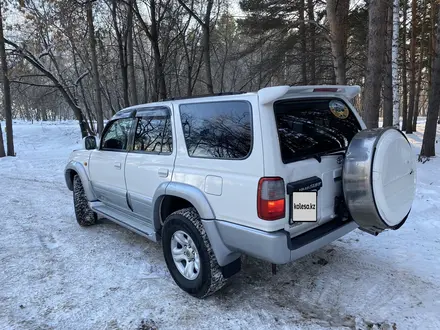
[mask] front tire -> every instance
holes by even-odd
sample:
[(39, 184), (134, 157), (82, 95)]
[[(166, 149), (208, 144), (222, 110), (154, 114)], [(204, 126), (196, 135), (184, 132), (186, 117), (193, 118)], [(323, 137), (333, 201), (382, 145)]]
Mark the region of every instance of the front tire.
[(197, 298), (204, 298), (214, 293), (223, 287), (227, 282), (223, 275), (220, 267), (218, 264), (211, 246), (197, 211), (193, 208), (185, 208), (177, 211), (168, 216), (165, 221), (162, 232), (162, 242), (164, 257), (168, 268), (176, 284), (184, 291)]
[(76, 219), (79, 225), (85, 227), (94, 225), (97, 219), (97, 214), (90, 209), (86, 195), (80, 177), (76, 174), (73, 181), (73, 191), (74, 207), (75, 211)]

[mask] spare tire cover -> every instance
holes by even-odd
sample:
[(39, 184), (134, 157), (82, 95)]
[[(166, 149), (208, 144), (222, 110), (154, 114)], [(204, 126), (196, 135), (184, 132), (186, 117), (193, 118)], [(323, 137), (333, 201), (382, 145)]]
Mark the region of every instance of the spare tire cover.
[(350, 142), (345, 158), (343, 170), (343, 192), (348, 209), (353, 219), (360, 227), (376, 234), (387, 229), (395, 230), (401, 227), (410, 213), (416, 190), (416, 159), (410, 143), (401, 131), (395, 128), (380, 128), (360, 131)]

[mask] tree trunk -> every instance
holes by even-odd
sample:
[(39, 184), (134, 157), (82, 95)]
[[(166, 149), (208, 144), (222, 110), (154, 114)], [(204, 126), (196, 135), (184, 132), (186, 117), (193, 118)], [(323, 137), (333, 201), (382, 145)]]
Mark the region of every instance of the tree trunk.
[(152, 48), (153, 47), (154, 58), (155, 70), (155, 74), (158, 81), (157, 91), (155, 100), (165, 99), (167, 96), (167, 91), (165, 79), (165, 75), (162, 62), (159, 45), (158, 41), (154, 43), (153, 42)]
[(432, 1), (431, 2), (430, 23), (431, 26), (428, 47), (428, 53), (429, 57), (428, 66), (428, 90), (431, 90), (432, 76), (432, 68), (433, 60), (435, 56), (434, 52), (435, 46), (435, 37), (436, 39), (435, 33), (436, 11), (436, 7)]
[(94, 27), (93, 16), (93, 11), (92, 7), (93, 3), (90, 1), (87, 6), (87, 18), (89, 34), (89, 40), (91, 52), (91, 57), (93, 76), (94, 89), (96, 100), (97, 124), (97, 134), (100, 136), (104, 128), (103, 111), (101, 94), (100, 83), (99, 71), (98, 67), (96, 49), (96, 40)]
[(156, 100), (163, 99), (167, 98), (167, 91), (165, 77), (160, 49), (159, 40), (158, 29), (158, 25), (156, 17), (156, 5), (155, 0), (150, 0), (150, 11), (152, 23), (151, 24), (151, 37), (150, 42), (151, 40), (153, 50), (154, 58), (155, 70), (156, 80), (158, 83), (156, 90)]
[(301, 62), (302, 84), (307, 86), (307, 40), (306, 42), (307, 37), (306, 33), (305, 16), (305, 0), (300, 0), (299, 10), (300, 24), (299, 28), (301, 41)]
[(210, 30), (209, 26), (207, 27), (203, 26), (202, 31), (203, 29), (203, 34), (202, 38), (203, 44), (203, 56), (205, 67), (205, 71), (206, 87), (209, 94), (213, 94), (214, 92), (212, 77), (210, 53)]
[(204, 15), (203, 19), (196, 14), (193, 9), (188, 7), (183, 0), (178, 0), (179, 4), (184, 7), (187, 12), (199, 23), (202, 28), (202, 39), (203, 55), (203, 59), (205, 66), (205, 74), (206, 86), (208, 93), (213, 94), (214, 92), (212, 75), (212, 71), (210, 55), (210, 47), (211, 39), (210, 41), (211, 18), (211, 14), (214, 3), (214, 0), (206, 0), (207, 4), (206, 11)]
[(408, 116), (406, 128), (406, 133), (411, 134), (413, 131), (412, 126), (412, 122), (414, 114), (415, 99), (416, 87), (416, 39), (417, 5), (417, 0), (412, 0), (412, 14), (411, 33), (410, 56), (410, 86), (409, 105)]
[(386, 36), (386, 21), (388, 4), (386, 0), (371, 0), (369, 4), (369, 21), (368, 44), (368, 52), (367, 69), (365, 83), (365, 91), (363, 101), (363, 114), (367, 128), (378, 128), (380, 97), (382, 79), (378, 79), (382, 74), (385, 49), (385, 45), (384, 40)]
[(400, 128), (400, 120), (399, 116), (400, 108), (399, 78), (399, 67), (398, 63), (399, 45), (399, 0), (394, 0), (393, 7), (393, 25), (392, 48), (392, 63), (393, 97), (393, 126), (399, 128)]
[(393, 7), (391, 3), (388, 5), (387, 26), (387, 34), (385, 40), (385, 49), (384, 64), (385, 68), (384, 83), (383, 94), (384, 98), (383, 103), (383, 127), (389, 127), (393, 125), (393, 94), (392, 59), (392, 54), (393, 32)]
[[(310, 83), (313, 85), (317, 84), (316, 79), (316, 34), (315, 25), (313, 24), (308, 24), (309, 29), (310, 43), (310, 48), (309, 57), (308, 55), (310, 66), (309, 64), (310, 79)], [(314, 5), (313, 0), (308, 0), (308, 16), (309, 20), (313, 22), (315, 21), (314, 10)]]
[(1, 122), (0, 124), (0, 158), (5, 157), (6, 155), (4, 146), (3, 135), (1, 126)]
[(402, 95), (403, 99), (402, 110), (402, 131), (405, 131), (407, 126), (408, 102), (408, 95), (407, 72), (407, 49), (406, 45), (407, 37), (407, 31), (406, 27), (407, 17), (407, 1), (403, 1), (403, 21), (402, 56)]
[(138, 93), (137, 88), (135, 68), (134, 53), (134, 48), (133, 35), (134, 31), (133, 16), (133, 7), (130, 5), (127, 20), (128, 27), (127, 49), (128, 67), (129, 71), (130, 83), (131, 96), (132, 104), (138, 104)]
[(124, 104), (124, 107), (128, 107), (130, 104), (129, 100), (128, 83), (128, 77), (127, 62), (126, 55), (124, 49), (123, 38), (118, 26), (117, 13), (117, 0), (112, 0), (112, 14), (113, 22), (118, 48), (119, 65), (121, 73)]
[(214, 0), (207, 0), (207, 7), (204, 19), (203, 32), (203, 38), (202, 36), (203, 44), (203, 48), (205, 67), (207, 87), (208, 93), (214, 94), (214, 90), (212, 76), (212, 70), (210, 56), (211, 58), (210, 51), (210, 42), (211, 44), (210, 36), (210, 32), (211, 24), (210, 24), (212, 8), (213, 8)]
[[(428, 157), (435, 156), (435, 145), (437, 129), (437, 123), (440, 105), (440, 13), (438, 13), (437, 20), (436, 38), (435, 55), (433, 62), (432, 75), (432, 84), (430, 92), (427, 117), (420, 157)], [(435, 7), (440, 8), (440, 5)]]
[(424, 43), (425, 37), (425, 25), (424, 23), (426, 18), (427, 6), (427, 1), (425, 0), (423, 6), (423, 10), (422, 27), (420, 39), (420, 57), (418, 67), (418, 71), (416, 91), (415, 97), (414, 110), (414, 115), (412, 119), (412, 130), (415, 131), (417, 130), (417, 118), (419, 114), (420, 93), (421, 91), (422, 75), (423, 67), (425, 51)]
[(330, 28), (331, 46), (334, 66), (334, 70), (337, 84), (346, 85), (346, 54), (347, 44), (348, 26), (349, 0), (328, 0), (326, 9)]
[(10, 83), (8, 75), (8, 69), (6, 53), (5, 48), (5, 42), (3, 30), (3, 10), (1, 0), (0, 3), (0, 57), (2, 69), (3, 95), (3, 100), (5, 116), (6, 126), (7, 153), (8, 156), (15, 156), (13, 137), (12, 114), (12, 108), (10, 88)]

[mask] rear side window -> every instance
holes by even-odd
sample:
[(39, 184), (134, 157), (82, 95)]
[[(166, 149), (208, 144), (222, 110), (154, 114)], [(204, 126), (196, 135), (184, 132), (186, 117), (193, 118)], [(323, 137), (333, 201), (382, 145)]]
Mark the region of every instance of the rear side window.
[(356, 118), (343, 101), (334, 99), (315, 99), (311, 100), (290, 100), (275, 102), (274, 109), (283, 163), (287, 163), (317, 155), (321, 155), (331, 152), (345, 149), (356, 134), (361, 128)]
[(149, 116), (147, 117), (143, 117), (138, 119), (135, 135), (134, 144), (134, 151), (139, 152), (151, 153), (170, 154), (172, 153), (172, 132), (170, 118), (169, 116)]
[(252, 146), (252, 134), (251, 107), (249, 103), (244, 101), (225, 101), (223, 102), (215, 102), (191, 104), (185, 104), (180, 106), (180, 114), (187, 150), (190, 157), (195, 157), (225, 159), (244, 159), (250, 154)]

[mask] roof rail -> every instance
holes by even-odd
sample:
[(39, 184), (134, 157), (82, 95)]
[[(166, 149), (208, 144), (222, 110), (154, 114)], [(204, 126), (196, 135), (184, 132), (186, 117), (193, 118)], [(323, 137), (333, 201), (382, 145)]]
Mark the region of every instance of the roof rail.
[(202, 98), (206, 97), (219, 96), (236, 95), (243, 94), (247, 92), (221, 92), (223, 93), (219, 93), (207, 94), (197, 95), (181, 97), (175, 97), (163, 99), (159, 100), (162, 101), (168, 101), (181, 100), (197, 98)]

